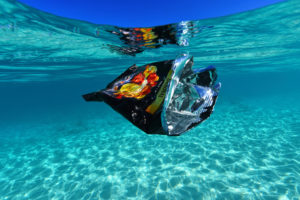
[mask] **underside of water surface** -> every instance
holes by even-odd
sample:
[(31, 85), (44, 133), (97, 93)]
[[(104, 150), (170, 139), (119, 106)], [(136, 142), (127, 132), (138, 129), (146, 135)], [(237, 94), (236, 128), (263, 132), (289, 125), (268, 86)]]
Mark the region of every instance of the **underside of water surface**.
[[(287, 1), (259, 9), (224, 17), (195, 21), (187, 21), (155, 27), (133, 28), (91, 24), (87, 22), (63, 18), (39, 11), (12, 0), (0, 0), (0, 195), (0, 199), (267, 199), (300, 199), (300, 20), (300, 0)], [(141, 66), (148, 63), (173, 59), (182, 52), (194, 56), (194, 67), (215, 66), (222, 86), (213, 114), (203, 123), (177, 138), (160, 135), (147, 135), (103, 103), (86, 103), (80, 95), (103, 88), (125, 70), (134, 64)]]

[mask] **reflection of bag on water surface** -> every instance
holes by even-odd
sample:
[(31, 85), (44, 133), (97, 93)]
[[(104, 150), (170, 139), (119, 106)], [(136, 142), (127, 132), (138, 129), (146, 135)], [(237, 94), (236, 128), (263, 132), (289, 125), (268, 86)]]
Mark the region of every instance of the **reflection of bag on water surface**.
[(108, 104), (115, 110), (121, 114), (135, 125), (144, 131), (149, 134), (155, 134), (178, 135), (195, 126), (209, 117), (213, 110), (218, 94), (220, 87), (220, 83), (215, 83), (217, 76), (215, 68), (211, 66), (204, 69), (192, 69), (193, 61), (193, 57), (185, 55), (176, 59), (148, 64), (144, 66), (138, 67), (134, 65), (126, 70), (126, 71), (113, 81), (104, 89), (100, 91), (87, 94), (83, 96), (86, 101), (103, 101)]

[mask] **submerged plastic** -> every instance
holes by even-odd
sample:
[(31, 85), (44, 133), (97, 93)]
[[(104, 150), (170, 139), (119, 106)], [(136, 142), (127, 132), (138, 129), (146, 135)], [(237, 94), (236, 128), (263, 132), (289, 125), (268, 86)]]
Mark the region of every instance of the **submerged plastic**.
[(188, 55), (182, 55), (174, 60), (170, 60), (152, 63), (139, 67), (134, 65), (129, 68), (112, 82), (108, 84), (106, 88), (97, 92), (90, 93), (82, 96), (87, 101), (103, 101), (109, 105), (140, 129), (149, 134), (161, 134), (173, 136), (179, 135), (197, 125), (209, 117), (213, 110), (221, 85), (220, 83), (216, 83), (217, 76), (215, 67), (211, 66), (200, 69), (192, 69), (193, 61), (193, 57)]

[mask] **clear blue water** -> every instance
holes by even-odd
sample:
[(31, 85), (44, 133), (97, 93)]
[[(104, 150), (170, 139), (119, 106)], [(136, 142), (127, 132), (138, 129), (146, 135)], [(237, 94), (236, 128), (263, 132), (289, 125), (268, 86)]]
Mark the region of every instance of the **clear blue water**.
[[(121, 41), (119, 36), (105, 30), (118, 30), (118, 27), (98, 25), (80, 21), (62, 18), (38, 11), (11, 0), (0, 0), (0, 178), (0, 199), (217, 199), (300, 199), (300, 16), (300, 0), (288, 1), (263, 8), (230, 16), (193, 22), (194, 27), (186, 32), (177, 32), (188, 44), (167, 44), (157, 48), (140, 47), (142, 52), (133, 55), (120, 54), (120, 51), (111, 51), (109, 44), (126, 49), (132, 46)], [(82, 94), (100, 89), (128, 67), (135, 63), (139, 65), (162, 60), (173, 59), (178, 54), (187, 51), (196, 58), (194, 66), (216, 65), (222, 86), (214, 112), (208, 120), (180, 137), (172, 137), (145, 134), (112, 110), (109, 106), (99, 103), (85, 103), (81, 97)]]

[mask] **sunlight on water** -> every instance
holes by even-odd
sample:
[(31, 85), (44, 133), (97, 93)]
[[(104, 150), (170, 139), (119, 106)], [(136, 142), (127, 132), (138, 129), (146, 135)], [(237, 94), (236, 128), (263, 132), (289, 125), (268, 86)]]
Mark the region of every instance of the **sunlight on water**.
[[(300, 0), (287, 1), (256, 10), (219, 18), (185, 22), (149, 28), (129, 28), (95, 24), (59, 17), (33, 9), (13, 0), (0, 0), (0, 89), (1, 93), (0, 118), (0, 199), (206, 199), (300, 199), (300, 40)], [(104, 104), (83, 102), (81, 95), (104, 87), (132, 64), (140, 65), (174, 58), (183, 51), (194, 56), (195, 67), (216, 66), (222, 87), (214, 112), (207, 121), (179, 137), (169, 137), (158, 135), (146, 135)]]

